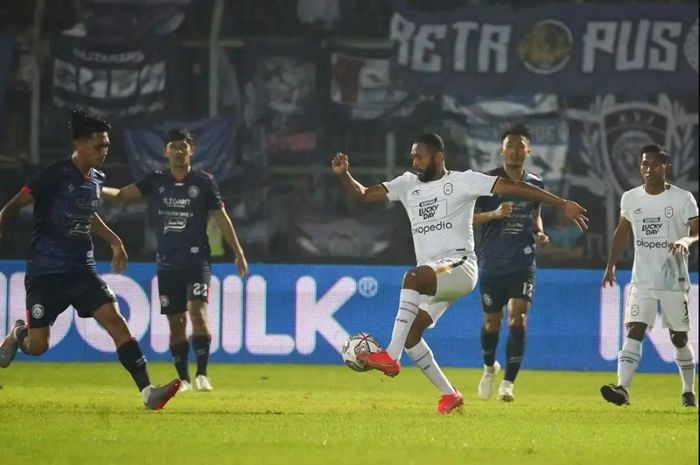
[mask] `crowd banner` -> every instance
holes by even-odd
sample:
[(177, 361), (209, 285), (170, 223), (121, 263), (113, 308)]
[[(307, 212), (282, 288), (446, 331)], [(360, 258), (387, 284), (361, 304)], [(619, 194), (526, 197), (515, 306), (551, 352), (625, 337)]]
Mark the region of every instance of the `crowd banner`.
[[(343, 343), (350, 334), (361, 331), (370, 332), (385, 346), (390, 338), (404, 268), (393, 266), (331, 265), (252, 265), (248, 278), (240, 279), (231, 264), (214, 264), (210, 290), (209, 323), (212, 335), (212, 360), (216, 362), (332, 364), (343, 370), (340, 352)], [(609, 371), (614, 378), (617, 354), (624, 336), (622, 311), (628, 296), (630, 272), (617, 272), (618, 284), (604, 290), (599, 286), (603, 270), (542, 270), (537, 272), (537, 287), (528, 321), (528, 347), (523, 363), (524, 369)], [(131, 263), (124, 275), (109, 274), (109, 263), (99, 262), (98, 270), (117, 298), (122, 313), (149, 360), (170, 360), (167, 318), (160, 313), (155, 264)], [(450, 307), (436, 326), (425, 335), (442, 366), (481, 368), (480, 330), (482, 318), (478, 292), (473, 292)], [(116, 361), (113, 341), (93, 319), (81, 319), (70, 309), (61, 314), (51, 329), (51, 349), (38, 359), (18, 353), (18, 360), (82, 361)], [(0, 329), (4, 333), (16, 318), (25, 318), (24, 262), (0, 260)], [(658, 318), (655, 327), (647, 334), (640, 371), (677, 373), (673, 344)], [(689, 310), (692, 327), (689, 340), (698, 354), (698, 274), (692, 272)], [(502, 346), (496, 356), (503, 361)]]
[(147, 40), (115, 41), (59, 36), (51, 41), (52, 83), (52, 100), (55, 105), (66, 108), (80, 108), (91, 111), (111, 119), (123, 119), (133, 123), (134, 118), (156, 116), (163, 112), (167, 75), (167, 58), (170, 42), (167, 38), (151, 37)]
[(167, 160), (164, 155), (164, 138), (168, 130), (174, 128), (186, 128), (192, 133), (195, 143), (195, 155), (192, 159), (194, 168), (214, 174), (219, 182), (226, 180), (233, 174), (234, 154), (234, 146), (237, 129), (235, 119), (229, 115), (215, 118), (187, 121), (168, 121), (149, 126), (140, 127), (126, 130), (124, 139), (130, 170), (135, 179), (141, 179), (151, 172), (157, 170), (167, 169)]
[(561, 95), (591, 95), (603, 89), (608, 92), (629, 92), (632, 85), (635, 92), (662, 92), (667, 89), (697, 95), (698, 61), (698, 5), (689, 3), (589, 4), (552, 3), (534, 7), (519, 7), (471, 5), (452, 10), (432, 13), (415, 10), (404, 1), (396, 0), (390, 24), (390, 38), (394, 51), (392, 61), (395, 78), (408, 88), (417, 91), (431, 88), (435, 94), (443, 93), (459, 95), (502, 95), (556, 92)]

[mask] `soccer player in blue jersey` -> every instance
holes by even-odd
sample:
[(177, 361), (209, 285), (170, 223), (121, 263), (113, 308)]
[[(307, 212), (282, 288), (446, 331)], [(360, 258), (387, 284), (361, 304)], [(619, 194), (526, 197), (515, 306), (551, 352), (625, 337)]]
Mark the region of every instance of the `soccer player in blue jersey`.
[(122, 272), (126, 265), (127, 255), (119, 237), (107, 227), (96, 212), (105, 175), (96, 168), (101, 166), (108, 154), (110, 124), (100, 118), (81, 111), (73, 111), (70, 124), (73, 142), (73, 153), (67, 158), (46, 167), (14, 196), (0, 212), (0, 238), (21, 209), (33, 203), (34, 224), (25, 278), (27, 321), (17, 320), (0, 345), (0, 367), (6, 368), (12, 361), (18, 349), (29, 355), (39, 356), (49, 349), (50, 327), (60, 314), (72, 305), (82, 318), (95, 318), (114, 340), (120, 362), (131, 375), (141, 392), (145, 406), (150, 409), (161, 409), (179, 390), (180, 382), (178, 378), (163, 386), (153, 386), (150, 382), (144, 355), (119, 311), (114, 294), (96, 272), (91, 233), (110, 243), (113, 252), (112, 267), (115, 272)]
[[(503, 380), (498, 390), (498, 399), (507, 402), (514, 400), (513, 389), (525, 349), (526, 318), (531, 306), (535, 283), (535, 254), (537, 245), (544, 245), (550, 241), (544, 231), (539, 202), (522, 197), (495, 194), (489, 197), (480, 197), (475, 207), (481, 211), (474, 214), (474, 224), (482, 224), (482, 236), (477, 252), (480, 273), (479, 280), (484, 322), (481, 332), (481, 342), (484, 364), (484, 371), (478, 387), (478, 396), (484, 400), (489, 399), (492, 393), (495, 376), (501, 368), (495, 357), (503, 315), (503, 307), (507, 305), (509, 334), (506, 344), (506, 368)], [(524, 125), (511, 125), (506, 128), (502, 135), (502, 149), (503, 165), (485, 174), (524, 182), (544, 189), (543, 181), (539, 176), (525, 171), (524, 166), (530, 154), (530, 132)]]
[(210, 249), (206, 232), (209, 215), (213, 215), (225, 239), (233, 250), (238, 273), (243, 277), (247, 273), (248, 265), (230, 218), (226, 212), (217, 184), (211, 174), (191, 169), (191, 161), (195, 148), (193, 137), (187, 129), (172, 129), (165, 138), (165, 153), (169, 166), (169, 170), (153, 172), (138, 182), (119, 189), (106, 187), (102, 192), (105, 198), (128, 202), (147, 197), (149, 207), (150, 223), (155, 226), (157, 239), (158, 284), (162, 314), (167, 316), (170, 329), (170, 349), (183, 391), (192, 389), (188, 364), (190, 345), (186, 335), (187, 313), (192, 323), (191, 345), (196, 355), (197, 365), (195, 383), (198, 390), (211, 391), (212, 387), (207, 371), (211, 338), (207, 323), (207, 305), (211, 272), (210, 263)]

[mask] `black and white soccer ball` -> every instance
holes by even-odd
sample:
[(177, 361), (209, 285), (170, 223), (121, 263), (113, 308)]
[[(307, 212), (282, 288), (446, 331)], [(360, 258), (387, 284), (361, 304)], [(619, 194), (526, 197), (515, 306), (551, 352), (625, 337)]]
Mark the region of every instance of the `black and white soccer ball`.
[(346, 366), (355, 371), (361, 372), (370, 370), (371, 368), (357, 358), (357, 354), (363, 352), (368, 352), (373, 353), (380, 352), (382, 349), (378, 341), (372, 336), (363, 332), (350, 335), (344, 344), (341, 352), (343, 360)]

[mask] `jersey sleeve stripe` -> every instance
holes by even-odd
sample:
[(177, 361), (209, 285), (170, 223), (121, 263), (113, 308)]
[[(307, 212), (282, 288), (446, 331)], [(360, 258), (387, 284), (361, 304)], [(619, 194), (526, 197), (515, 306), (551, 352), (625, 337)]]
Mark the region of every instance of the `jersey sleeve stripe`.
[(686, 221), (690, 221), (698, 218), (700, 216), (696, 215), (694, 216), (693, 216), (687, 219), (689, 220)]
[(385, 184), (386, 183), (381, 183), (380, 186), (384, 189), (386, 193), (388, 193), (388, 189)]
[(493, 190), (496, 184), (500, 178), (500, 176), (497, 176), (496, 179), (493, 184), (490, 190), (491, 193), (493, 193)]

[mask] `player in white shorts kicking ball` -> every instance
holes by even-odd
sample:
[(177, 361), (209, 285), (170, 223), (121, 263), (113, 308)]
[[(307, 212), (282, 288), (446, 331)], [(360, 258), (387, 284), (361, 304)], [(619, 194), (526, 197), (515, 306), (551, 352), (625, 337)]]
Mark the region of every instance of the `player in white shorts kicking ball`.
[(422, 337), (424, 330), (434, 324), (452, 302), (474, 290), (478, 276), (472, 224), (475, 200), (480, 196), (496, 193), (522, 196), (561, 208), (569, 219), (583, 229), (587, 228), (586, 210), (574, 202), (565, 200), (527, 183), (470, 171), (448, 171), (445, 166), (444, 143), (438, 134), (424, 134), (415, 138), (411, 150), (413, 172), (408, 172), (390, 181), (368, 187), (363, 186), (350, 175), (348, 157), (340, 152), (332, 159), (332, 169), (345, 191), (359, 201), (370, 202), (401, 201), (410, 219), (417, 265), (404, 275), (397, 314), (390, 343), (386, 350), (375, 354), (358, 354), (362, 361), (392, 377), (398, 375), (403, 347), (414, 362), (442, 393), (437, 406), (437, 413), (446, 414), (463, 405), (463, 395), (453, 387), (437, 364), (430, 348)]
[(669, 184), (666, 179), (671, 169), (669, 156), (662, 147), (654, 144), (642, 147), (640, 169), (645, 184), (627, 191), (622, 195), (620, 203), (621, 214), (613, 239), (612, 247), (601, 286), (613, 285), (615, 281), (615, 268), (628, 242), (629, 232), (633, 231), (635, 247), (630, 293), (625, 311), (626, 338), (618, 355), (618, 383), (601, 386), (601, 393), (605, 400), (617, 405), (629, 405), (629, 390), (632, 377), (639, 364), (641, 356), (641, 344), (646, 331), (654, 325), (658, 307), (660, 306), (663, 327), (669, 329), (671, 341), (675, 348), (675, 358), (682, 381), (682, 406), (697, 407), (694, 389), (695, 357), (692, 347), (688, 342), (688, 332), (690, 328), (688, 309), (688, 297), (690, 286), (688, 270), (688, 257), (690, 245), (698, 240), (698, 207), (692, 193)]

